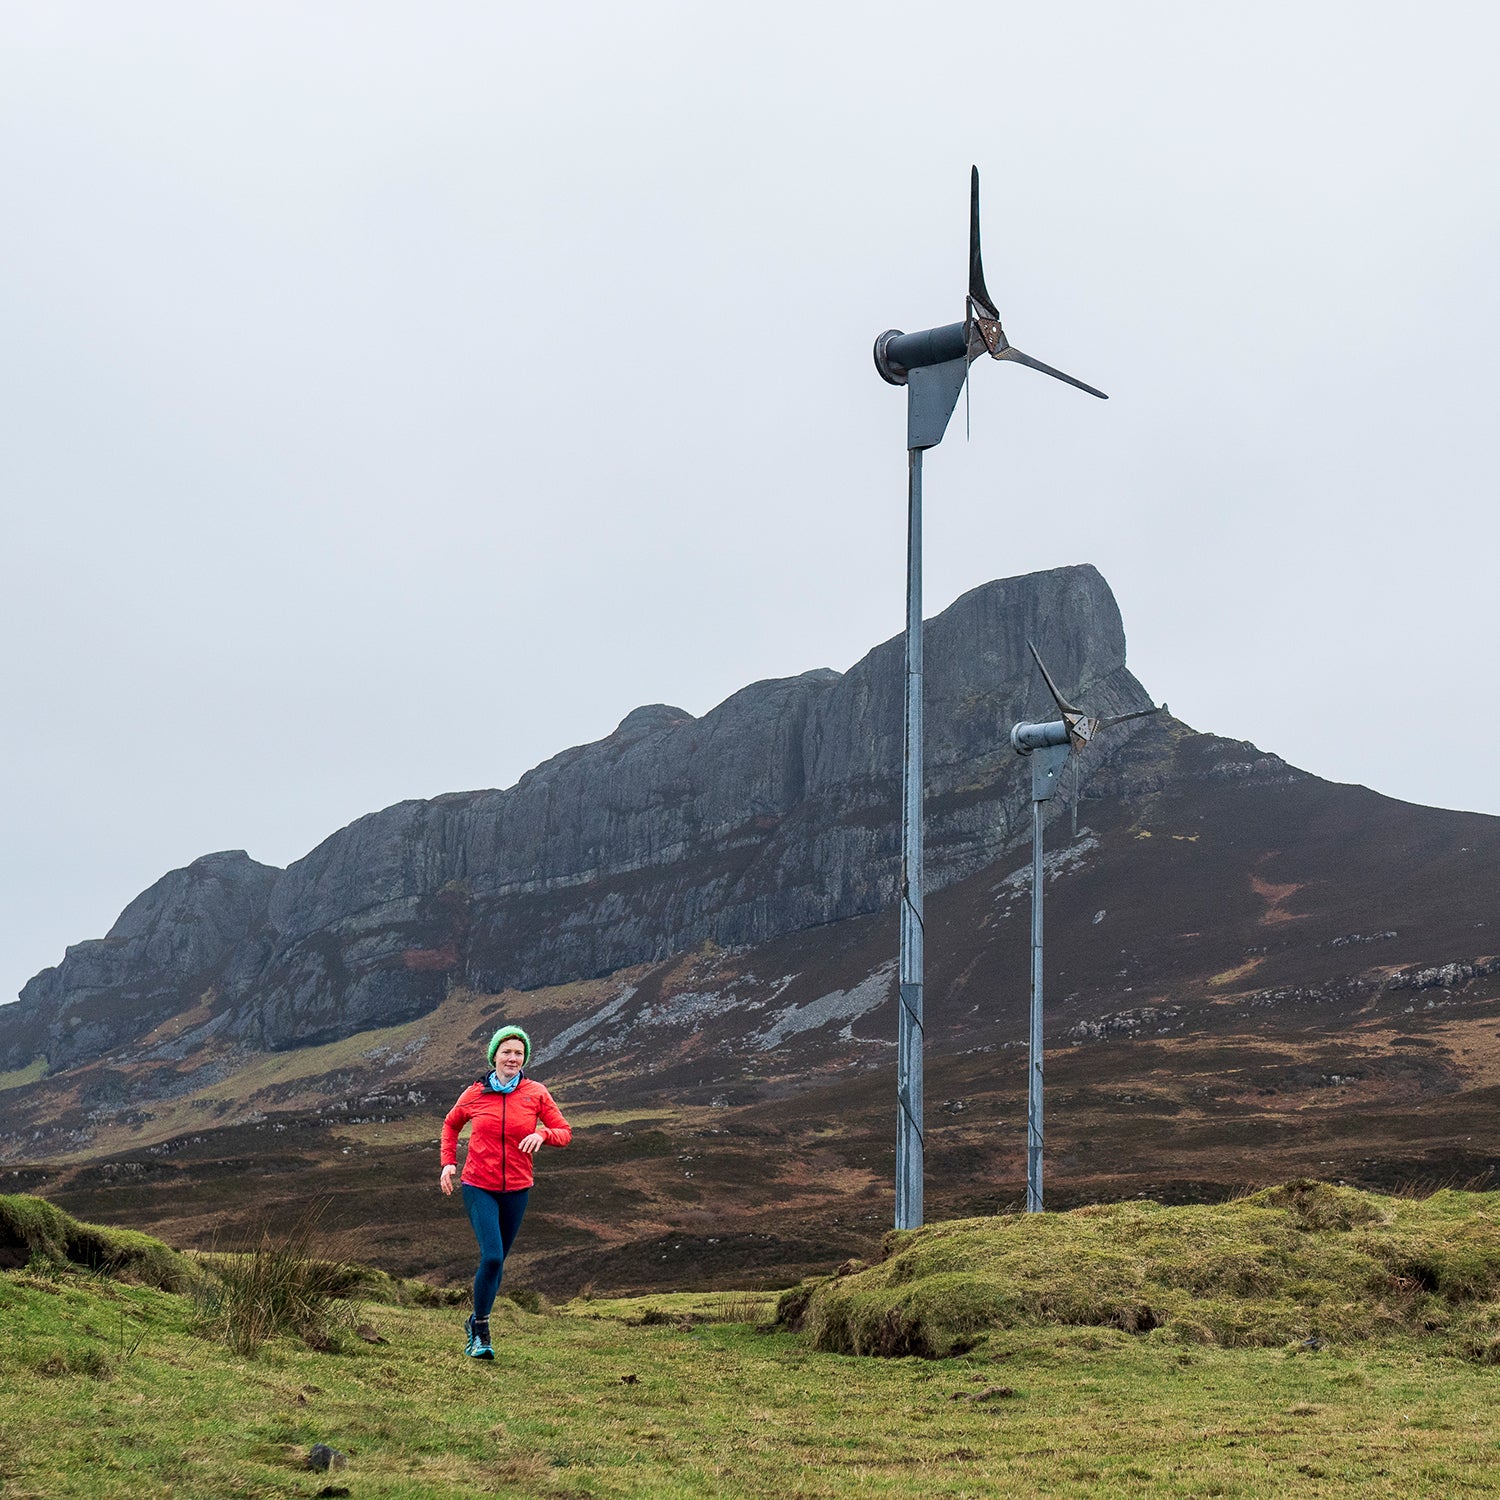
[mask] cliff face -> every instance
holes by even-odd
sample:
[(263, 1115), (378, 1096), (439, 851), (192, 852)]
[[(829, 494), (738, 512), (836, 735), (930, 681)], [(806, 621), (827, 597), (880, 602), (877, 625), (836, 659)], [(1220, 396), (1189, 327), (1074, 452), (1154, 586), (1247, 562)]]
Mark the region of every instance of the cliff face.
[(129, 904), (105, 937), (70, 946), (61, 965), (41, 971), (22, 989), (19, 1004), (0, 1012), (0, 1069), (20, 1066), (43, 1054), (55, 1069), (86, 1059), (145, 1031), (194, 1002), (210, 987), (241, 943), (265, 926), (271, 892), (282, 871), (253, 861), (243, 850), (203, 856), (187, 867), (168, 873)]
[[(607, 739), (560, 753), (509, 788), (399, 804), (355, 821), (281, 873), (237, 855), (210, 856), (166, 877), (130, 905), (106, 940), (71, 947), (63, 963), (30, 981), (15, 1011), (0, 1011), (0, 1067), (21, 1066), (43, 1052), (55, 1068), (107, 1050), (212, 990), (213, 1025), (256, 1045), (286, 1047), (411, 1018), (434, 1007), (455, 981), (485, 990), (542, 985), (609, 971), (713, 940), (722, 945), (751, 944), (893, 904), (898, 874), (903, 657), (900, 638), (883, 643), (845, 674), (824, 670), (746, 687), (700, 719), (662, 704), (633, 711)], [(1062, 688), (1096, 712), (1131, 711), (1150, 701), (1125, 666), (1125, 639), (1116, 603), (1098, 571), (1082, 565), (982, 585), (929, 623), (926, 641), (928, 883), (935, 890), (981, 868), (1025, 822), (1026, 783), (1006, 736), (1015, 718), (1053, 715), (1025, 645), (1037, 640)], [(1086, 773), (1105, 775), (1130, 736), (1127, 726), (1091, 752)]]

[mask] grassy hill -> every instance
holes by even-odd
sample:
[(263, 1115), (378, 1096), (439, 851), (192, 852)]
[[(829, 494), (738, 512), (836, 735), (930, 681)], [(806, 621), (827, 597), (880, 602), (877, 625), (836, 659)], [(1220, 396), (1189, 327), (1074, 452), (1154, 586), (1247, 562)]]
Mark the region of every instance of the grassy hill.
[(890, 1234), (883, 1263), (801, 1287), (783, 1299), (782, 1320), (807, 1328), (819, 1348), (854, 1354), (942, 1356), (975, 1348), (990, 1331), (1059, 1325), (1110, 1327), (1193, 1345), (1313, 1347), (1415, 1335), (1486, 1363), (1500, 1362), (1500, 1195), (1442, 1191), (1424, 1200), (1404, 1200), (1300, 1180), (1224, 1204), (1167, 1207), (1151, 1202), (1088, 1206), (1065, 1214), (1011, 1215), (934, 1224), (913, 1232)]
[[(806, 1333), (770, 1323), (771, 1299), (704, 1292), (585, 1302), (535, 1312), (501, 1301), (493, 1366), (461, 1357), (461, 1307), (418, 1306), (388, 1281), (348, 1312), (349, 1335), (315, 1348), (291, 1333), (268, 1340), (254, 1358), (233, 1353), (202, 1319), (202, 1298), (150, 1284), (171, 1261), (113, 1253), (105, 1230), (92, 1269), (68, 1257), (87, 1237), (56, 1221), (24, 1265), (0, 1272), (0, 1492), (9, 1497), (424, 1497), (946, 1496), (1276, 1496), (1500, 1494), (1500, 1449), (1491, 1418), (1500, 1377), (1486, 1344), (1415, 1318), (1278, 1346), (1201, 1342), (1184, 1301), (1149, 1329), (1058, 1317), (1059, 1303), (1024, 1302), (1036, 1265), (971, 1251), (978, 1225), (939, 1225), (896, 1241), (883, 1264), (805, 1289)], [(1081, 1213), (1030, 1221), (1044, 1233), (1055, 1294), (1071, 1276), (1074, 1308), (1099, 1289), (1104, 1250), (1156, 1267), (1215, 1268), (1188, 1302), (1255, 1298), (1255, 1276), (1286, 1273), (1294, 1299), (1316, 1280), (1288, 1261), (1281, 1232), (1306, 1236), (1305, 1251), (1386, 1230), (1429, 1269), (1428, 1306), (1449, 1305), (1475, 1330), (1493, 1311), (1493, 1200), (1454, 1193), (1423, 1206), (1307, 1189), (1239, 1206), (1239, 1229), (1206, 1223), (1192, 1210), (1129, 1205), (1126, 1217)], [(819, 1349), (814, 1324), (833, 1287), (897, 1308), (912, 1287), (955, 1273), (978, 1278), (1024, 1313), (970, 1328), (967, 1352), (945, 1358), (859, 1358)], [(1358, 1255), (1322, 1257), (1323, 1298), (1352, 1303), (1369, 1291)], [(345, 1465), (323, 1474), (304, 1465), (319, 1442), (345, 1454)], [(40, 1223), (20, 1199), (0, 1199), (1, 1223)]]

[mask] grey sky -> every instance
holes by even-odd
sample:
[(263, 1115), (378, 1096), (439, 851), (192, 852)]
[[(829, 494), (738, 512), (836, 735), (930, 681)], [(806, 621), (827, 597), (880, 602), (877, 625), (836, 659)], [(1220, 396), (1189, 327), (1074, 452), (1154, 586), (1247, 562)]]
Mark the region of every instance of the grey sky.
[(904, 532), (903, 400), (871, 368), (873, 336), (962, 316), (968, 163), (983, 171), (988, 282), (1017, 345), (1109, 391), (1107, 406), (1015, 366), (978, 369), (969, 444), (960, 419), (928, 463), (927, 612), (988, 578), (1087, 559), (1117, 591), (1137, 676), (1194, 726), (1253, 740), (1318, 773), (1415, 800), (1497, 812), (1494, 625), (1497, 191), (1496, 12), (1479, 4), (818, 5), (321, 3), (49, 4), (0, 12), (0, 189), (3, 193), (3, 772), (0, 997), (90, 935), (163, 871), (222, 847), (282, 865), (358, 814), (406, 797), (504, 784), (559, 747), (603, 736), (635, 704), (666, 700), (700, 713), (749, 680), (850, 663), (900, 627)]

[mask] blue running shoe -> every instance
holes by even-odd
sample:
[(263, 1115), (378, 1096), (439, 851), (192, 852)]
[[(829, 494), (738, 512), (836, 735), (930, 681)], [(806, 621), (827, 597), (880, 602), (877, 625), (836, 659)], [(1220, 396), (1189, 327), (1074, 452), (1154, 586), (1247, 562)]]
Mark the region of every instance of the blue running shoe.
[(482, 1338), (475, 1330), (475, 1320), (472, 1313), (466, 1321), (466, 1342), (465, 1353), (468, 1357), (484, 1360), (494, 1360), (494, 1351), (487, 1338)]

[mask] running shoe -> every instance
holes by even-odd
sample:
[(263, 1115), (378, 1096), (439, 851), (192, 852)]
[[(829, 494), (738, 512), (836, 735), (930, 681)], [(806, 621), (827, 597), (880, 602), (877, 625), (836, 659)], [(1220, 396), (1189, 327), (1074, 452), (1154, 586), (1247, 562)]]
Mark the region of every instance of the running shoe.
[(494, 1360), (493, 1348), (487, 1340), (481, 1338), (475, 1331), (475, 1320), (472, 1313), (466, 1321), (466, 1342), (465, 1353), (468, 1357), (484, 1360)]

